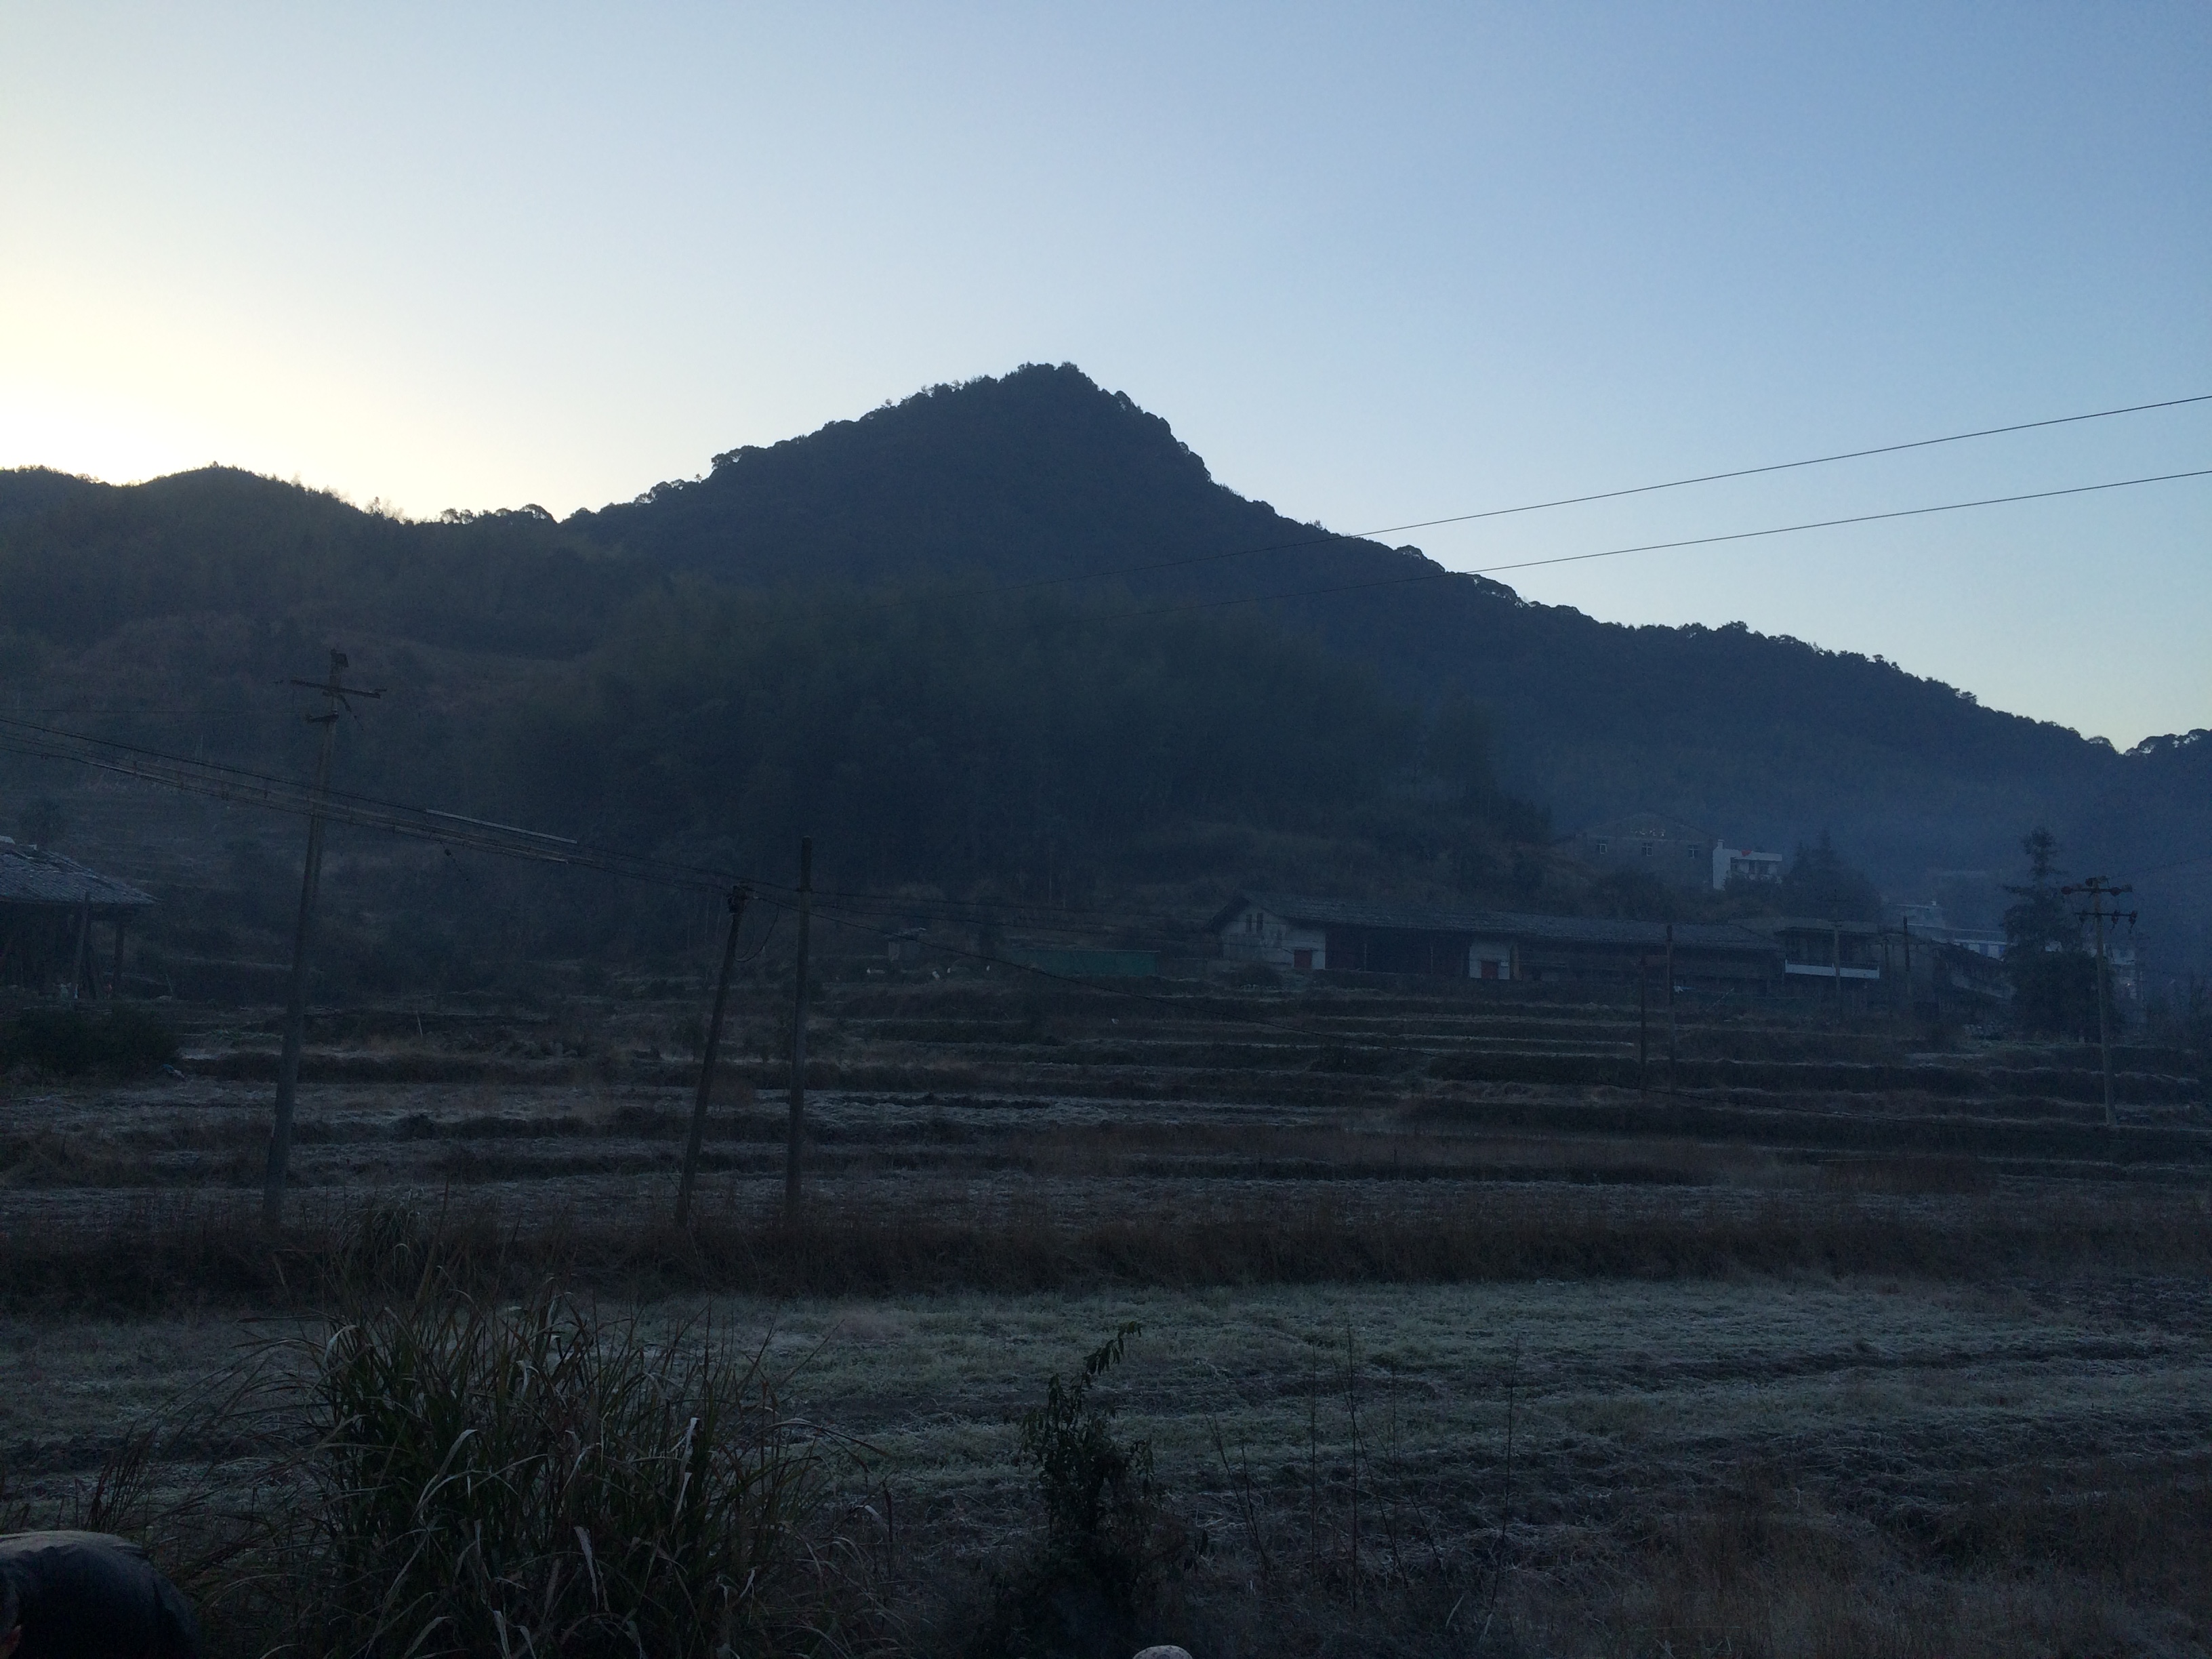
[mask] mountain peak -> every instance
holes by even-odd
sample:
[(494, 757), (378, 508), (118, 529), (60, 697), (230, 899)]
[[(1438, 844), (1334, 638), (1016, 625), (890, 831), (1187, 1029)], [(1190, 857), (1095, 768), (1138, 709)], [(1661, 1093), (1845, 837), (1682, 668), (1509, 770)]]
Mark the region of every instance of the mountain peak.
[(1028, 363), (1004, 375), (934, 385), (854, 419), (831, 422), (812, 434), (764, 447), (745, 446), (713, 457), (714, 470), (803, 447), (851, 442), (887, 445), (920, 444), (964, 453), (1018, 443), (1150, 448), (1185, 458), (1205, 477), (1204, 463), (1176, 437), (1165, 419), (1145, 410), (1124, 392), (1106, 392), (1073, 363)]
[(1115, 563), (1114, 552), (1135, 544), (1194, 545), (1265, 509), (1216, 485), (1201, 459), (1159, 418), (1122, 393), (1105, 391), (1073, 364), (1027, 364), (1003, 376), (933, 386), (872, 411), (769, 447), (741, 447), (716, 455), (707, 477), (659, 484), (631, 502), (574, 515), (568, 524), (596, 541), (618, 543), (669, 563), (747, 582), (835, 580), (868, 583), (963, 574), (1024, 579), (1066, 574)]

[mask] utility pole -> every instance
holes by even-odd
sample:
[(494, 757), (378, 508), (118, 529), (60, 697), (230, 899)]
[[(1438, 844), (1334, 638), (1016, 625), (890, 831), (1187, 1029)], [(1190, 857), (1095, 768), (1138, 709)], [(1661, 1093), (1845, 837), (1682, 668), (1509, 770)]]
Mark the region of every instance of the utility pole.
[(1650, 958), (1648, 954), (1638, 954), (1638, 1048), (1639, 1097), (1648, 1096), (1648, 1050), (1649, 1047), (1648, 986)]
[(332, 762), (336, 726), (348, 696), (379, 697), (381, 691), (348, 687), (341, 683), (341, 672), (350, 665), (346, 654), (332, 648), (327, 678), (321, 683), (294, 679), (287, 683), (319, 692), (325, 701), (323, 709), (305, 718), (322, 729), (311, 803), (308, 837), (295, 935), (272, 1127), (264, 1177), (264, 1223), (272, 1233), (281, 1225), (293, 1131), (297, 1084), (303, 1037), (314, 905), (322, 862), (325, 825), (323, 811)]
[(1911, 1021), (1914, 1002), (1911, 951), (1911, 935), (1909, 915), (1903, 915), (1900, 921), (1903, 962), (1904, 1017), (1905, 1024), (1909, 1027)]
[(1839, 1027), (1842, 1023), (1843, 1007), (1843, 967), (1840, 951), (1840, 920), (1832, 916), (1832, 957), (1834, 997), (1833, 1002), (1835, 1016)]
[(1674, 925), (1669, 921), (1665, 930), (1667, 988), (1668, 1054), (1668, 1088), (1670, 1097), (1677, 1092), (1677, 1061), (1678, 1058), (1675, 994)]
[(733, 887), (727, 896), (728, 927), (704, 1042), (702, 1062), (682, 1170), (675, 1219), (679, 1228), (688, 1225), (713, 1083), (717, 1065), (721, 1030), (740, 928), (750, 890), (741, 885)]
[(2091, 876), (2080, 884), (2061, 887), (2062, 894), (2087, 896), (2089, 908), (2075, 913), (2082, 920), (2094, 921), (2095, 931), (2095, 969), (2098, 1022), (2105, 1121), (2107, 1127), (2117, 1127), (2109, 1024), (2106, 937), (2106, 921), (2125, 919), (2133, 926), (2139, 912), (2105, 908), (2105, 901), (2132, 891), (2131, 885), (2113, 885), (2102, 876)]
[(812, 842), (811, 837), (802, 837), (800, 847), (800, 876), (798, 892), (798, 939), (786, 1178), (786, 1223), (795, 1230), (799, 1223), (801, 1193), (801, 1162), (804, 1130), (805, 1050), (811, 920)]

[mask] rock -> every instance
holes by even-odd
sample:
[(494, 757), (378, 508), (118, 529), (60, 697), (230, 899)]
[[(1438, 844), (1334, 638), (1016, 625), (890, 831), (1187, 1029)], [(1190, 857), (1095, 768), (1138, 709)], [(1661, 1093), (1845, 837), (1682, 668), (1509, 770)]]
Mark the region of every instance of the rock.
[(1148, 1647), (1134, 1656), (1134, 1659), (1193, 1659), (1188, 1650), (1177, 1645), (1164, 1644)]

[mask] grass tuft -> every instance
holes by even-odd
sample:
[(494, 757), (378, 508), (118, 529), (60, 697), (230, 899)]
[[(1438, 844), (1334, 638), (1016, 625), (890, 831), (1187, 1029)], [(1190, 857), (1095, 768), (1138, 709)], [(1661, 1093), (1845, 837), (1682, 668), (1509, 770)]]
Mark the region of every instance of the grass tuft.
[(701, 1330), (649, 1342), (632, 1322), (602, 1321), (571, 1298), (543, 1291), (510, 1306), (448, 1291), (434, 1269), (418, 1296), (370, 1308), (331, 1329), (307, 1356), (302, 1386), (314, 1442), (302, 1465), (329, 1618), (309, 1644), (324, 1651), (441, 1654), (696, 1655), (788, 1650), (808, 1624), (793, 1611), (799, 1542), (819, 1517), (824, 1486), (812, 1435), (785, 1419), (759, 1355), (735, 1352)]

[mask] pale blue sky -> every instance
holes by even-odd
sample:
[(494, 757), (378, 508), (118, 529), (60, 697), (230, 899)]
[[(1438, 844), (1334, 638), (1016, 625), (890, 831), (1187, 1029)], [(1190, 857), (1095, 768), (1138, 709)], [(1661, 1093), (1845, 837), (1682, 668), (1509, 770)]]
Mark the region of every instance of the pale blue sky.
[[(41, 462), (122, 480), (217, 459), (431, 514), (447, 506), (596, 505), (936, 382), (1067, 360), (1166, 417), (1230, 486), (1346, 530), (2212, 389), (2212, 8), (2204, 5), (1031, 6), (119, 6), (0, 3), (0, 465)], [(1623, 621), (1731, 622), (1874, 653), (2118, 743), (2212, 721), (2212, 479), (2104, 495), (1518, 574), (1522, 592)], [(2212, 404), (1881, 462), (1406, 538), (1455, 567), (2212, 465)]]

